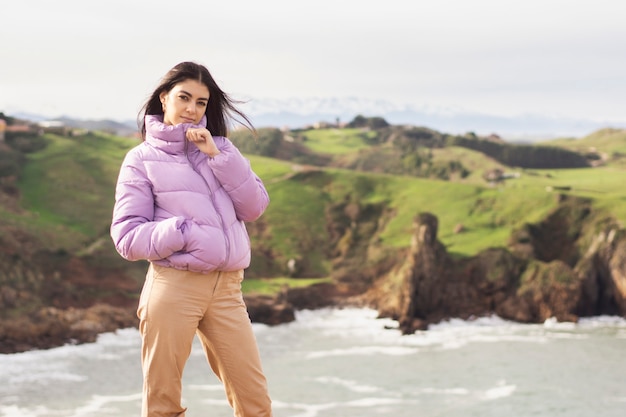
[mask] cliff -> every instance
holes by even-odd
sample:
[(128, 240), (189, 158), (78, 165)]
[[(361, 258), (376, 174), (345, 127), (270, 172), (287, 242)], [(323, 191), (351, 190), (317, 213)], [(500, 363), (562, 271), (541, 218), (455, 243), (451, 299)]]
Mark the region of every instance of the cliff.
[(519, 322), (542, 322), (552, 317), (560, 321), (577, 321), (579, 317), (605, 314), (625, 316), (626, 312), (626, 232), (608, 218), (599, 224), (591, 222), (592, 216), (589, 201), (571, 198), (563, 198), (558, 208), (539, 224), (529, 225), (512, 236), (509, 248), (493, 248), (466, 259), (453, 259), (437, 238), (438, 224), (437, 217), (429, 213), (421, 213), (415, 217), (411, 245), (403, 259), (386, 274), (378, 279), (362, 298), (365, 303), (379, 310), (381, 316), (397, 319), (403, 332), (410, 333), (444, 319), (456, 317), (467, 318), (492, 314)]

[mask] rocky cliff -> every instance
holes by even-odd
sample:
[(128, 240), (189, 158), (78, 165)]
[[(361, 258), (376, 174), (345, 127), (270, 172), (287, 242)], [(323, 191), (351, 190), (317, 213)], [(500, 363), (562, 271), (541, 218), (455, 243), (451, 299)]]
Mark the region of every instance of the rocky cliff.
[(415, 217), (411, 245), (401, 261), (375, 282), (371, 289), (363, 295), (362, 300), (380, 311), (380, 316), (397, 318), (403, 333), (410, 333), (443, 319), (455, 317), (467, 318), (484, 315), (495, 314), (503, 318), (522, 322), (542, 322), (552, 317), (560, 321), (576, 321), (578, 317), (603, 314), (626, 315), (626, 234), (614, 220), (594, 218), (590, 203), (585, 200), (562, 197), (558, 208), (539, 224), (530, 224), (513, 234), (509, 248), (492, 248), (468, 259), (452, 259), (437, 237), (438, 221), (432, 213), (421, 213)]

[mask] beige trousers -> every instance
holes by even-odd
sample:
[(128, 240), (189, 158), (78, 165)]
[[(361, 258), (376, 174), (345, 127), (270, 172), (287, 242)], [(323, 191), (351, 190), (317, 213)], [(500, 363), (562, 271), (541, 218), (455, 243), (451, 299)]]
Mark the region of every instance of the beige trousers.
[(219, 271), (207, 274), (196, 273), (151, 265), (142, 291), (137, 312), (140, 322), (140, 331), (142, 338), (142, 366), (144, 379), (142, 411), (142, 417), (184, 417), (186, 409), (181, 405), (183, 369), (191, 352), (194, 335), (198, 335), (211, 368), (224, 385), (226, 395), (236, 417), (271, 417), (271, 402), (262, 368), (256, 341), (241, 291), (242, 271), (223, 272)]

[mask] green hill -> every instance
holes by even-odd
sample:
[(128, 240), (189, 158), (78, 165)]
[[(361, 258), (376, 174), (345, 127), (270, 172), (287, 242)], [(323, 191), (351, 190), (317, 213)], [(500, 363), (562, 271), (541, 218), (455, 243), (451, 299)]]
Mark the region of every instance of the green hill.
[[(336, 270), (356, 268), (366, 251), (371, 259), (379, 260), (410, 245), (412, 219), (417, 213), (430, 212), (439, 217), (439, 238), (454, 257), (470, 257), (489, 247), (505, 247), (512, 233), (527, 224), (539, 222), (558, 205), (560, 193), (590, 198), (599, 215), (626, 221), (626, 192), (622, 186), (626, 167), (621, 156), (626, 150), (624, 131), (598, 132), (578, 141), (566, 140), (551, 141), (548, 145), (584, 156), (589, 145), (610, 155), (607, 164), (591, 168), (563, 169), (525, 169), (508, 166), (490, 154), (460, 146), (446, 134), (418, 127), (383, 126), (377, 129), (341, 128), (282, 132), (277, 129), (262, 129), (256, 141), (247, 132), (234, 132), (232, 138), (251, 160), (254, 169), (264, 181), (272, 198), (270, 206), (261, 220), (249, 225), (253, 246), (253, 263), (247, 275), (251, 278), (329, 278)], [(0, 286), (12, 294), (3, 297), (4, 315), (53, 301), (86, 304), (102, 299), (125, 298), (134, 303), (145, 272), (145, 264), (124, 262), (115, 252), (108, 234), (118, 168), (126, 152), (139, 142), (98, 132), (68, 137), (47, 134), (42, 138), (8, 138), (0, 155), (19, 155), (24, 163), (9, 167), (2, 178), (3, 189), (0, 211), (0, 245), (4, 251)], [(49, 289), (56, 270), (77, 261), (90, 271), (99, 271), (97, 279), (76, 278), (63, 287), (64, 295)], [(508, 174), (491, 183), (484, 180), (485, 173), (495, 170)], [(14, 294), (10, 287), (37, 294), (33, 296)], [(541, 145), (533, 148), (533, 154), (541, 150)], [(297, 266), (288, 268), (290, 260)]]
[(594, 161), (607, 165), (614, 165), (622, 167), (626, 166), (626, 130), (622, 129), (617, 129), (607, 128), (595, 132), (585, 137), (578, 139), (566, 138), (542, 143), (549, 144), (572, 150), (579, 153), (592, 156)]
[[(612, 164), (595, 167), (560, 169), (532, 169), (507, 166), (479, 150), (450, 145), (458, 143), (449, 136), (425, 128), (384, 126), (380, 129), (334, 128), (286, 132), (270, 129), (261, 131), (257, 140), (245, 132), (237, 132), (232, 139), (242, 148), (266, 157), (250, 156), (254, 166), (265, 180), (272, 197), (272, 204), (263, 219), (272, 231), (265, 230), (263, 253), (272, 253), (279, 265), (283, 265), (290, 259), (306, 259), (317, 266), (304, 268), (311, 274), (333, 269), (328, 260), (338, 244), (328, 237), (329, 211), (335, 205), (347, 201), (363, 209), (377, 205), (384, 207), (379, 216), (382, 224), (375, 235), (376, 244), (384, 248), (408, 248), (412, 216), (419, 212), (428, 211), (438, 216), (440, 223), (440, 238), (450, 251), (458, 256), (471, 256), (489, 247), (506, 246), (511, 233), (529, 223), (538, 222), (557, 206), (562, 194), (591, 198), (595, 208), (605, 215), (622, 221), (626, 220), (625, 194), (621, 186), (624, 170)], [(507, 149), (509, 153), (522, 149), (525, 156), (545, 155), (545, 145), (558, 151), (548, 155), (571, 155), (575, 166), (588, 156), (566, 140), (533, 146), (522, 146), (499, 143), (499, 149)], [(485, 180), (485, 174), (497, 169), (504, 174), (500, 180), (490, 183)], [(327, 157), (325, 166), (316, 166), (314, 158), (306, 158), (307, 152)], [(620, 148), (620, 135), (606, 141), (606, 146)], [(269, 166), (273, 167), (275, 174), (263, 177)], [(420, 167), (412, 166), (407, 161), (420, 162)], [(473, 136), (472, 141), (490, 141)], [(283, 161), (267, 157), (278, 155)], [(294, 158), (303, 163), (293, 165)], [(291, 150), (296, 155), (292, 158), (288, 155)], [(561, 166), (562, 159), (554, 164)]]
[[(306, 169), (284, 161), (250, 155), (254, 168), (271, 190), (272, 202), (266, 216), (270, 224), (274, 217), (283, 219), (273, 250), (290, 257), (289, 224), (299, 225), (305, 223), (313, 229), (307, 231), (313, 240), (325, 240), (324, 217), (324, 204), (346, 197), (361, 202), (384, 202), (395, 213), (382, 237), (393, 246), (407, 245), (404, 235), (410, 226), (410, 217), (417, 211), (430, 211), (441, 217), (441, 237), (451, 250), (463, 255), (470, 255), (488, 246), (504, 244), (509, 230), (524, 222), (536, 221), (554, 206), (554, 199), (545, 187), (551, 187), (594, 198), (600, 205), (624, 220), (621, 185), (623, 170), (614, 164), (593, 169), (533, 170), (510, 169), (482, 153), (464, 148), (445, 146), (427, 149), (434, 164), (449, 165), (453, 162), (465, 165), (469, 176), (448, 181), (404, 175), (356, 172), (352, 170), (317, 167), (314, 175)], [(17, 185), (22, 195), (21, 205), (29, 214), (25, 224), (40, 236), (51, 236), (44, 240), (44, 245), (53, 249), (61, 248), (69, 252), (80, 251), (108, 233), (114, 187), (118, 169), (125, 152), (136, 144), (135, 140), (97, 133), (74, 137), (46, 136), (47, 147), (28, 155)], [(322, 129), (296, 133), (309, 138), (302, 143), (314, 154), (320, 153), (338, 156), (357, 155), (375, 147), (376, 132), (355, 129)], [(598, 132), (578, 141), (562, 140), (551, 142), (552, 146), (560, 146), (579, 151), (594, 143), (597, 149), (618, 154), (626, 145), (626, 134)], [(481, 178), (484, 171), (497, 168), (517, 173), (521, 177), (501, 182), (497, 187), (491, 186)], [(452, 233), (456, 224), (463, 224), (465, 232), (461, 234)], [(264, 146), (262, 136), (254, 145)]]

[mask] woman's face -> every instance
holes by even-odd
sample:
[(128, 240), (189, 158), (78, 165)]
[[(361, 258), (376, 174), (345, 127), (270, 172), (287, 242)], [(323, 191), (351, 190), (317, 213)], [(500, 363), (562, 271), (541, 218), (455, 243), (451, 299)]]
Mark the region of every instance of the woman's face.
[(163, 122), (169, 125), (177, 125), (183, 123), (199, 123), (205, 113), (209, 98), (209, 91), (206, 85), (192, 79), (188, 79), (177, 84), (168, 92), (161, 93), (160, 100), (163, 106), (164, 115)]

